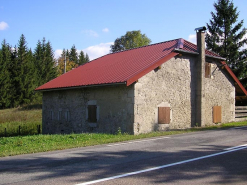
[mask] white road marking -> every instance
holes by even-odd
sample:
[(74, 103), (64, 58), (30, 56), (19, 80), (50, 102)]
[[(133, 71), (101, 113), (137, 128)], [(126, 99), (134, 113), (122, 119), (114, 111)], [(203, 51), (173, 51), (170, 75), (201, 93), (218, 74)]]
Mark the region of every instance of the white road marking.
[(126, 142), (121, 143), (106, 145), (110, 147), (115, 146), (129, 144), (143, 142), (155, 140), (166, 139), (167, 138), (171, 138), (169, 137), (161, 137), (152, 139), (140, 140), (136, 141)]
[[(88, 185), (97, 183), (106, 181), (120, 178), (134, 175), (142, 173), (148, 172), (165, 168), (182, 164), (191, 162), (208, 158), (233, 152), (247, 148), (247, 146), (242, 146), (244, 147), (238, 147), (234, 149), (231, 149), (217, 153), (204, 156), (195, 158), (182, 161), (174, 163), (164, 165), (151, 168), (143, 170), (132, 172), (115, 176), (110, 177), (96, 180), (92, 181), (84, 182), (85, 183), (75, 184), (78, 185)], [(234, 148), (233, 146), (232, 148)]]
[(245, 144), (237, 146), (224, 149), (225, 150), (230, 150), (238, 148), (245, 147), (247, 146), (247, 144)]

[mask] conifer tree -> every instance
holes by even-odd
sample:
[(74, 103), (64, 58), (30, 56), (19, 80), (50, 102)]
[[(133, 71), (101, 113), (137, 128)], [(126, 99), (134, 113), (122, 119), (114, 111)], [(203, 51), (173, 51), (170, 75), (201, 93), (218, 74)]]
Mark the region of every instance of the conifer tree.
[(78, 64), (78, 55), (74, 44), (71, 48), (69, 55), (69, 60), (74, 62), (74, 63)]
[(13, 90), (11, 83), (10, 64), (11, 66), (11, 49), (9, 45), (7, 44), (5, 40), (2, 43), (2, 47), (0, 51), (0, 109), (4, 108), (8, 108), (11, 107), (11, 96), (13, 92), (12, 90)]
[(55, 65), (54, 53), (53, 52), (50, 42), (46, 42), (45, 38), (43, 38), (42, 43), (39, 40), (38, 42), (34, 52), (35, 67), (37, 72), (37, 86), (39, 86), (53, 79), (57, 76), (56, 72), (57, 72)]
[(244, 44), (247, 44), (247, 39), (243, 37), (246, 33), (246, 29), (243, 26), (243, 19), (239, 23), (238, 20), (239, 13), (236, 6), (235, 8), (232, 1), (228, 0), (219, 0), (214, 5), (216, 12), (211, 12), (212, 18), (207, 26), (208, 32), (205, 40), (207, 45), (207, 49), (214, 51), (222, 57), (226, 58), (226, 62), (231, 68), (237, 77), (244, 82), (247, 76), (247, 68), (244, 62), (246, 61), (247, 51), (246, 49), (243, 49)]
[(15, 103), (16, 105), (20, 105), (28, 103), (30, 103), (31, 97), (34, 89), (32, 87), (33, 84), (29, 84), (32, 83), (29, 78), (33, 78), (34, 67), (32, 59), (32, 54), (31, 50), (28, 50), (26, 40), (23, 34), (22, 34), (18, 43), (17, 54), (16, 61), (15, 65), (19, 66), (15, 72), (15, 77), (14, 77), (16, 82), (15, 84), (16, 92)]
[(78, 64), (81, 65), (87, 62), (86, 61), (84, 53), (81, 49), (79, 56)]
[(85, 63), (90, 62), (90, 60), (88, 54), (86, 54), (85, 59)]

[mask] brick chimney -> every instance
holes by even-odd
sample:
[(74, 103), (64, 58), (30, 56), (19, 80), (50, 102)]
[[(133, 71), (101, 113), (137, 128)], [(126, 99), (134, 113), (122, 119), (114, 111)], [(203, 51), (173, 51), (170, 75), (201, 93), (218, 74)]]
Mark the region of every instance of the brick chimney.
[(205, 75), (205, 33), (206, 27), (200, 27), (195, 29), (197, 36), (197, 52), (199, 53), (198, 58), (196, 64), (196, 106), (195, 104), (196, 112), (195, 110), (196, 116), (195, 122), (197, 126), (202, 126), (204, 125), (205, 107), (205, 90), (204, 92), (205, 87), (204, 83)]

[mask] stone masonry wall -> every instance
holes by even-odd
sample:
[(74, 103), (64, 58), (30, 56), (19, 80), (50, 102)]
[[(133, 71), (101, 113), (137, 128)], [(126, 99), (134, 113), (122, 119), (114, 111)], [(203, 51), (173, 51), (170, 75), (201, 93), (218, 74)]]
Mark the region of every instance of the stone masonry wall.
[(212, 125), (213, 113), (213, 106), (221, 106), (222, 116), (222, 123), (231, 122), (235, 120), (235, 90), (234, 83), (233, 79), (229, 77), (229, 74), (224, 70), (226, 69), (217, 68), (216, 70), (216, 64), (211, 64), (212, 66), (211, 72), (215, 71), (211, 77), (212, 78), (205, 78), (205, 111), (204, 124), (206, 124), (201, 126), (203, 126)]
[[(150, 72), (138, 80), (138, 81), (135, 85), (135, 99), (134, 112), (135, 116), (134, 123), (134, 133), (136, 134), (148, 132), (157, 130), (178, 129), (188, 128), (196, 124), (195, 119), (196, 112), (195, 103), (196, 80), (195, 63), (197, 60), (196, 56), (187, 56), (173, 58), (161, 65), (161, 69), (157, 69)], [(234, 121), (235, 88), (234, 90), (233, 82), (224, 71), (216, 70), (212, 78), (205, 78), (205, 109), (203, 115), (205, 119), (204, 125), (213, 125), (213, 119), (212, 110), (215, 105), (222, 107), (222, 122)], [(169, 106), (171, 111), (170, 116), (170, 124), (158, 124), (158, 107), (162, 105)], [(212, 73), (216, 66), (213, 63)]]
[[(151, 71), (147, 74), (138, 80), (138, 81), (135, 85), (135, 105), (134, 109), (135, 113), (135, 129), (135, 134), (148, 132), (157, 130), (176, 129), (189, 128), (191, 125), (191, 102), (195, 100), (193, 100), (195, 95), (191, 92), (191, 79), (194, 74), (191, 70), (191, 65), (194, 61), (194, 58), (190, 57), (186, 58), (173, 58), (161, 65), (161, 69)], [(158, 106), (164, 104), (170, 106), (171, 114), (171, 120), (170, 124), (158, 124)]]
[[(122, 132), (126, 132), (133, 133), (133, 122), (134, 118), (133, 116), (134, 112), (133, 108), (134, 100), (134, 95), (133, 86), (127, 87), (124, 85), (120, 85), (116, 86), (96, 87), (89, 88), (66, 90), (60, 90), (48, 92), (43, 93), (43, 134), (67, 133), (98, 132), (116, 133), (120, 127)], [(97, 106), (97, 123), (88, 123), (87, 118), (88, 111), (87, 106), (92, 104)]]

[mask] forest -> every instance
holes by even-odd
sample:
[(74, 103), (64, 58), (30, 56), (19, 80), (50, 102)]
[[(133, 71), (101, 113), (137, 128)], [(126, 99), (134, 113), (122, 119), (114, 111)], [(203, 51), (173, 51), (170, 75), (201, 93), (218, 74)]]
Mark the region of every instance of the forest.
[(82, 51), (78, 54), (75, 46), (73, 45), (70, 50), (64, 49), (60, 57), (57, 59), (54, 58), (54, 52), (51, 43), (44, 38), (40, 41), (39, 39), (34, 50), (28, 48), (26, 39), (24, 35), (22, 34), (16, 46), (12, 47), (12, 46), (8, 44), (6, 40), (2, 41), (0, 49), (0, 109), (16, 107), (32, 103), (41, 103), (42, 99), (42, 94), (34, 91), (37, 87), (63, 74), (64, 70), (65, 57), (66, 59), (66, 72), (81, 65), (90, 61), (88, 55)]

